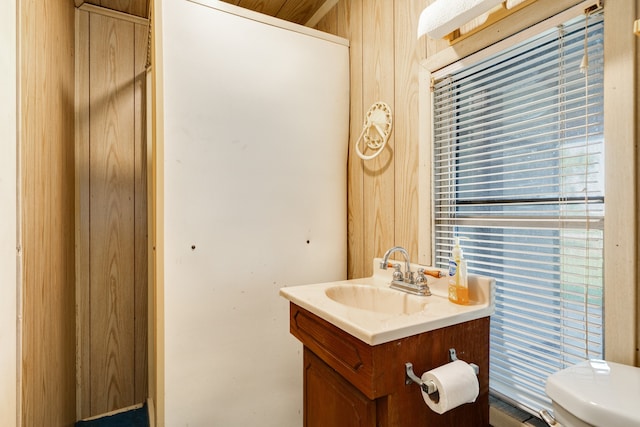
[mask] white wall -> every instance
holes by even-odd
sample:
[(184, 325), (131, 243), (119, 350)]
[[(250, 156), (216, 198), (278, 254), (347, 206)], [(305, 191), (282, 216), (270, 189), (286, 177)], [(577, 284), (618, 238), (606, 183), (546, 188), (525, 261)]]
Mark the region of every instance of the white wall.
[(16, 317), (17, 295), (16, 244), (16, 163), (16, 141), (16, 0), (1, 0), (0, 5), (0, 426), (15, 426), (17, 422), (17, 326)]
[(162, 59), (160, 65), (163, 77), (164, 139), (164, 248), (164, 303), (164, 401), (165, 425), (292, 427), (302, 425), (302, 345), (289, 334), (289, 303), (278, 295), (279, 287), (346, 278), (346, 176), (349, 104), (348, 48), (344, 40), (298, 26), (282, 29), (276, 19), (263, 23), (257, 15), (210, 1), (210, 7), (186, 1), (164, 1), (162, 8)]

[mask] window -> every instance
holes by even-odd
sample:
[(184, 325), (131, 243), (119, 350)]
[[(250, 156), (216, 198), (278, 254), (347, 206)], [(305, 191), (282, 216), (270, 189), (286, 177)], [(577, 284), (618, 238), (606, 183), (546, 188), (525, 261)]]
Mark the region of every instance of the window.
[(603, 15), (597, 13), (578, 18), (523, 42), (485, 60), (443, 76), (435, 75), (433, 94), (433, 219), (435, 265), (446, 268), (455, 236), (466, 237), (462, 244), (470, 273), (496, 277), (496, 312), (491, 321), (490, 354), (490, 387), (493, 392), (534, 413), (550, 404), (544, 392), (544, 384), (548, 375), (586, 358), (601, 358), (603, 353), (603, 229), (605, 206), (604, 180), (603, 97)]

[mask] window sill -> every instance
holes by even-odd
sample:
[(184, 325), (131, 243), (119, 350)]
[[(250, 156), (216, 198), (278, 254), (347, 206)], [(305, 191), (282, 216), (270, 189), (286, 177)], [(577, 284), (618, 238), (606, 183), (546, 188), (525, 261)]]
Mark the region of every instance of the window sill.
[(543, 421), (532, 415), (512, 406), (505, 402), (490, 395), (490, 423), (492, 427), (548, 427)]

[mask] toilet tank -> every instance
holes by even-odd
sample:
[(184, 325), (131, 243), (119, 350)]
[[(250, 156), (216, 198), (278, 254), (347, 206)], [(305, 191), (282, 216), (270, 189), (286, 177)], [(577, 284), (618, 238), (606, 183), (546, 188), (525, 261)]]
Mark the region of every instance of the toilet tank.
[[(546, 381), (546, 393), (555, 403), (563, 408), (571, 415), (589, 425), (600, 427), (640, 427), (640, 368), (630, 366), (602, 360), (589, 360), (577, 364), (551, 375)], [(570, 422), (565, 421), (568, 425), (572, 427)]]

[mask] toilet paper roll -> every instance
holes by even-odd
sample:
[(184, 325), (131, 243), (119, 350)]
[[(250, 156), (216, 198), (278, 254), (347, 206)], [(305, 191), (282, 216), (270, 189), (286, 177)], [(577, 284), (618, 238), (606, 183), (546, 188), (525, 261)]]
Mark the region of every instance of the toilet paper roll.
[(466, 403), (471, 403), (475, 401), (479, 393), (479, 385), (477, 377), (473, 368), (465, 362), (460, 360), (456, 360), (447, 364), (426, 372), (421, 376), (422, 382), (432, 381), (436, 385), (438, 392), (430, 395), (422, 391), (423, 398), (427, 405), (436, 413), (441, 414)]

